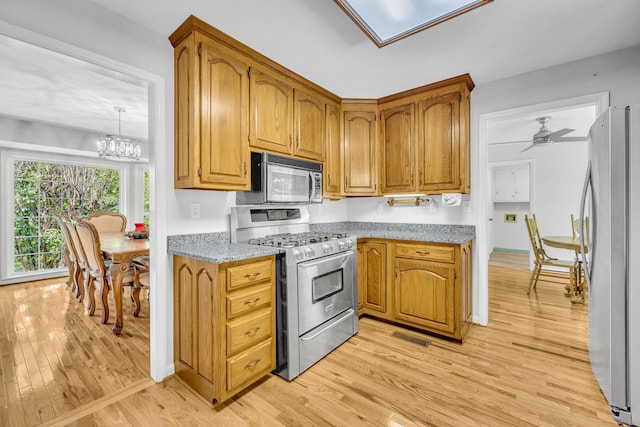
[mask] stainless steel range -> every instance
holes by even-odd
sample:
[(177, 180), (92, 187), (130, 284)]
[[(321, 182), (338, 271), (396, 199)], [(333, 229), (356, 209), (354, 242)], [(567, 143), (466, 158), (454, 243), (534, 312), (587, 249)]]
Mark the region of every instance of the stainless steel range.
[(357, 299), (356, 237), (339, 233), (309, 232), (309, 212), (306, 206), (285, 207), (249, 206), (231, 207), (231, 242), (236, 243), (245, 243), (283, 248), (283, 253), (277, 257), (277, 367), (274, 372), (290, 381), (334, 349), (358, 332)]

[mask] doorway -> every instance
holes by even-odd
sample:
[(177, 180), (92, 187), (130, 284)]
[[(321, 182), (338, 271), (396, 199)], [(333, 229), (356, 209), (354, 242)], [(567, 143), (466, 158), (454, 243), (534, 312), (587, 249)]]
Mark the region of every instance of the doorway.
[[(150, 256), (158, 261), (150, 276), (151, 285), (162, 290), (165, 286), (163, 275), (156, 272), (166, 268), (166, 245), (162, 241), (166, 240), (165, 217), (158, 212), (164, 212), (162, 197), (158, 197), (159, 190), (164, 188), (165, 177), (155, 173), (156, 169), (164, 170), (165, 161), (164, 146), (165, 135), (164, 114), (165, 110), (164, 81), (162, 77), (77, 47), (0, 21), (0, 36), (26, 43), (63, 57), (116, 79), (141, 84), (146, 88), (146, 112), (148, 119), (146, 127), (149, 141), (147, 166), (149, 171), (149, 219), (157, 233), (155, 239), (151, 239)], [(167, 297), (163, 292), (151, 292), (149, 299), (150, 338), (148, 343), (150, 354), (150, 375), (156, 381), (162, 380), (167, 370), (165, 328), (161, 323), (163, 319), (157, 314), (164, 311), (158, 307), (168, 306)], [(65, 147), (63, 153), (73, 152), (77, 148)], [(35, 145), (29, 149), (36, 150), (40, 147)], [(133, 168), (130, 175), (139, 173)], [(114, 120), (117, 127), (117, 115)], [(107, 326), (101, 325), (107, 330)]]
[[(565, 234), (569, 231), (569, 215), (574, 203), (566, 203), (562, 195), (556, 195), (559, 201), (549, 205), (545, 210), (541, 208), (540, 194), (550, 194), (558, 180), (551, 178), (549, 172), (555, 167), (555, 171), (563, 171), (564, 166), (549, 166), (548, 159), (559, 154), (543, 149), (548, 147), (537, 147), (521, 152), (532, 143), (532, 135), (540, 128), (535, 119), (541, 116), (567, 116), (566, 112), (590, 110), (592, 115), (586, 121), (587, 127), (582, 129), (582, 133), (588, 132), (589, 125), (609, 106), (609, 94), (604, 92), (490, 113), (479, 115), (479, 170), (488, 172), (479, 174), (479, 201), (480, 205), (477, 230), (479, 273), (479, 318), (487, 321), (488, 291), (488, 270), (489, 256), (493, 248), (492, 227), (494, 209), (493, 204), (493, 182), (489, 171), (492, 163), (501, 162), (513, 162), (534, 160), (531, 189), (531, 213), (544, 211), (545, 220), (541, 222), (541, 215), (537, 213), (538, 221), (547, 233)], [(571, 151), (565, 145), (557, 143), (552, 147), (562, 152)], [(579, 159), (558, 158), (562, 162), (580, 163)], [(578, 178), (580, 189), (584, 175)], [(570, 127), (559, 122), (558, 127)], [(580, 130), (572, 124), (577, 133)], [(569, 196), (579, 198), (579, 194)]]

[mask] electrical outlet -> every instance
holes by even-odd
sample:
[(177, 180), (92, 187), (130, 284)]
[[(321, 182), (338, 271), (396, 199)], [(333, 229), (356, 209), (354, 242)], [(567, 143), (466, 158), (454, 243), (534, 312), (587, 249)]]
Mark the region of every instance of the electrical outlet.
[(194, 219), (199, 219), (200, 217), (200, 204), (198, 203), (191, 203), (190, 207), (191, 209), (191, 218)]
[(378, 203), (377, 206), (377, 213), (383, 213), (383, 203)]

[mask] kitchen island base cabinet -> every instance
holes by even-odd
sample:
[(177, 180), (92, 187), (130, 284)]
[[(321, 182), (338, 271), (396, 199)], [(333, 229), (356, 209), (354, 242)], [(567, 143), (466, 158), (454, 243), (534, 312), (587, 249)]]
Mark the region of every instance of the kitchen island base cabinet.
[(220, 264), (215, 264), (180, 256), (174, 256), (174, 360), (176, 376), (215, 406), (226, 400), (266, 375), (275, 368), (275, 263), (272, 256)]
[[(471, 241), (460, 244), (415, 242), (387, 240), (377, 241), (374, 244), (386, 246), (385, 262), (377, 264), (389, 269), (389, 274), (379, 273), (374, 274), (369, 262), (375, 247), (373, 242), (363, 239), (358, 242), (359, 270), (359, 289), (362, 294), (362, 305), (358, 313), (389, 321), (457, 340), (461, 342), (465, 339), (472, 324)], [(381, 276), (387, 281), (378, 282)], [(381, 300), (387, 304), (374, 303)], [(366, 300), (371, 298), (374, 304)]]

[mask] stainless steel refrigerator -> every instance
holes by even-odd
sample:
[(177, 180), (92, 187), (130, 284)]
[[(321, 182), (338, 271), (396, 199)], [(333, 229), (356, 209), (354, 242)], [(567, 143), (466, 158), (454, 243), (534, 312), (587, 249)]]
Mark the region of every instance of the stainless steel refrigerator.
[(589, 161), (581, 203), (581, 218), (588, 217), (589, 230), (583, 230), (580, 235), (588, 249), (582, 251), (588, 286), (589, 338), (589, 352), (593, 372), (610, 406), (613, 417), (617, 422), (635, 426), (640, 425), (640, 105), (624, 107), (611, 107), (597, 119), (590, 129), (589, 148)]

